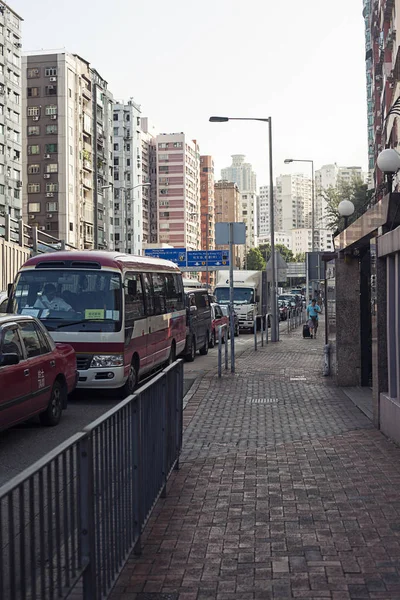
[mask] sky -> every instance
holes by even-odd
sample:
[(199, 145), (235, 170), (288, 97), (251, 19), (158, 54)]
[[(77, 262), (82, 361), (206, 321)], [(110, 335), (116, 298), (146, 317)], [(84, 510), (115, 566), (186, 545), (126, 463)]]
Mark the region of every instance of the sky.
[(308, 165), (284, 165), (284, 158), (313, 159), (316, 167), (335, 162), (342, 166), (367, 166), (367, 109), (366, 105), (364, 27), (361, 0), (168, 0), (67, 0), (8, 0), (8, 4), (23, 18), (23, 50), (62, 49), (81, 55), (106, 79), (115, 98), (127, 100), (132, 97), (142, 108), (142, 114), (149, 117), (159, 133), (183, 132), (199, 143), (201, 153), (214, 156), (217, 180), (222, 167), (231, 165), (231, 154), (244, 154), (256, 172), (258, 185), (268, 184), (268, 124), (259, 122), (208, 123), (210, 115), (272, 118), (274, 176), (292, 172), (308, 172)]

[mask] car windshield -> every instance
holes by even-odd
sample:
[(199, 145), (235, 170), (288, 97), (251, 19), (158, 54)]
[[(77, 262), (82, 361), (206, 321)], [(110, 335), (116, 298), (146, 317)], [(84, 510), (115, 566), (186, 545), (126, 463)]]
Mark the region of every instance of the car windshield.
[(20, 273), (13, 291), (12, 302), (12, 312), (19, 314), (35, 316), (41, 320), (48, 329), (52, 331), (63, 328), (68, 331), (119, 331), (121, 327), (122, 316), (121, 295), (121, 276), (113, 272), (95, 271), (44, 269), (35, 269)]
[[(254, 303), (254, 289), (250, 288), (234, 288), (234, 304), (249, 304)], [(223, 304), (229, 304), (229, 295), (230, 291), (229, 287), (215, 288), (215, 295), (218, 303)]]

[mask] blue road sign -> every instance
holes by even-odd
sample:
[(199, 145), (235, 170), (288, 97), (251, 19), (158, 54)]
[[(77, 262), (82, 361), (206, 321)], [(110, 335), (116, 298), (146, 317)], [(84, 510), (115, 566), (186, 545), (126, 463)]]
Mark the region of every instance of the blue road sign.
[(162, 248), (160, 249), (145, 249), (145, 256), (164, 259), (173, 262), (182, 268), (186, 267), (187, 253), (185, 248)]
[(222, 268), (226, 267), (228, 268), (230, 263), (229, 258), (229, 250), (208, 250), (208, 262), (207, 260), (207, 251), (187, 251), (187, 268), (194, 267), (198, 268), (207, 266), (207, 261), (209, 269), (216, 267)]

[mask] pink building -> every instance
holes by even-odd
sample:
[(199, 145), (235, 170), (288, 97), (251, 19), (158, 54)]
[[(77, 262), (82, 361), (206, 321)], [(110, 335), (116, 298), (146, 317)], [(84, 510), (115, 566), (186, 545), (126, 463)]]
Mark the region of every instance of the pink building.
[(197, 143), (186, 138), (184, 133), (174, 133), (172, 134), (159, 134), (156, 139), (157, 165), (157, 199), (158, 213), (157, 217), (158, 243), (163, 244), (169, 244), (175, 247), (184, 247), (190, 250), (200, 249), (200, 155)]

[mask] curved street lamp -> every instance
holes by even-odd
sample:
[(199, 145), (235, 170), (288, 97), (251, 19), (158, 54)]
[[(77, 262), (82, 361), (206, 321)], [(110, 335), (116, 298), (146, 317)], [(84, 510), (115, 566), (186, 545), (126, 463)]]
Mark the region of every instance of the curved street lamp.
[(350, 216), (354, 214), (355, 208), (353, 203), (349, 200), (344, 200), (339, 203), (338, 208), (339, 215), (343, 217), (344, 219), (344, 229), (347, 229), (348, 225), (348, 220)]
[[(273, 169), (272, 142), (272, 118), (237, 118), (222, 116), (210, 116), (209, 121), (213, 123), (218, 123), (230, 121), (260, 121), (269, 124), (269, 171), (270, 193), (270, 224), (271, 246), (271, 286), (272, 290), (271, 313), (272, 318), (271, 335), (271, 341), (275, 342), (279, 341), (278, 315), (277, 296), (276, 265), (274, 230), (274, 200)], [(229, 300), (233, 306), (233, 297)]]

